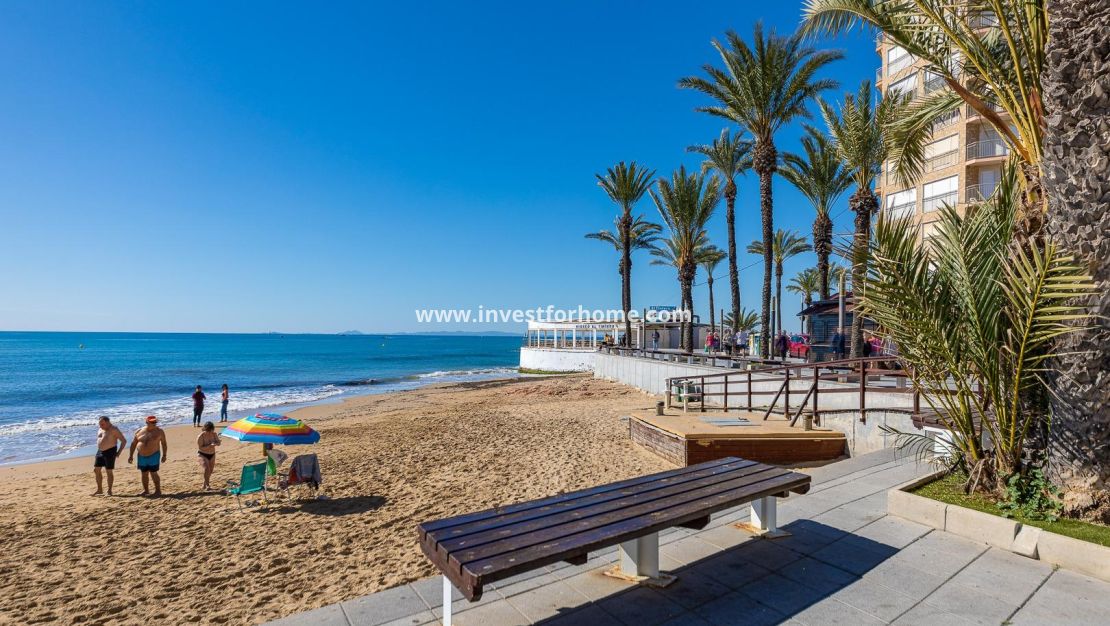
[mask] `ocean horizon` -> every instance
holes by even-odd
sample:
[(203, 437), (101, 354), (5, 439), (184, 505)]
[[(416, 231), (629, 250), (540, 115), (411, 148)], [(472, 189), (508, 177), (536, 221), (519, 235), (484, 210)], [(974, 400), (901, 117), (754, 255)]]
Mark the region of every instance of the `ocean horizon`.
[(167, 425), (190, 423), (192, 411), (191, 393), (199, 383), (208, 397), (203, 420), (218, 421), (220, 385), (230, 385), (229, 418), (234, 419), (263, 410), (281, 412), (311, 404), (352, 396), (406, 390), (435, 383), (489, 379), (517, 375), (520, 339), (512, 335), (362, 334), (254, 334), (0, 331), (0, 406), (0, 465), (66, 457), (92, 451), (99, 415), (107, 415), (128, 434), (148, 415), (155, 414)]

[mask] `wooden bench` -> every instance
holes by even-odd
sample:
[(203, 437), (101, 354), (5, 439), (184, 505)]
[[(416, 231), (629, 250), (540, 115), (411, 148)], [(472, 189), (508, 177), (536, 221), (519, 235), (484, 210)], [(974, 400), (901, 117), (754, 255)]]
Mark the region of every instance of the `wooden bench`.
[(761, 534), (777, 535), (775, 497), (785, 497), (789, 492), (806, 493), (811, 483), (808, 475), (738, 458), (730, 457), (704, 463), (519, 504), (418, 524), (418, 538), (421, 549), (443, 574), (443, 609), (445, 626), (451, 623), (452, 584), (470, 601), (480, 600), (485, 585), (562, 560), (578, 565), (585, 564), (589, 552), (615, 545), (619, 546), (619, 564), (611, 574), (633, 581), (659, 580), (658, 532), (673, 527), (704, 529), (713, 513), (751, 502), (751, 529)]

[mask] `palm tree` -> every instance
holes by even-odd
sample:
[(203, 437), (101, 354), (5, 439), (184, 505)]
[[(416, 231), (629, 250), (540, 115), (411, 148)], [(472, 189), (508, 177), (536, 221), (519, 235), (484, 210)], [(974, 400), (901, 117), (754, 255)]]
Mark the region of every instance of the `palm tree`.
[[(687, 173), (684, 166), (672, 173), (671, 180), (660, 178), (655, 189), (649, 193), (669, 231), (669, 237), (664, 242), (664, 247), (656, 255), (664, 259), (669, 255), (671, 264), (677, 268), (681, 292), (682, 308), (691, 316), (693, 311), (692, 288), (699, 260), (697, 255), (707, 244), (706, 226), (720, 197), (720, 181), (715, 176), (702, 173)], [(682, 335), (682, 348), (688, 351), (693, 349), (693, 324), (685, 324)]]
[[(807, 268), (796, 275), (786, 287), (788, 291), (802, 295), (805, 309), (813, 304), (813, 295), (819, 292), (821, 286), (820, 271), (816, 268)], [(806, 332), (812, 336), (812, 316), (807, 315), (806, 324)], [(827, 275), (825, 282), (827, 287)]]
[(769, 253), (773, 256), (775, 275), (775, 291), (777, 304), (776, 328), (772, 328), (769, 337), (782, 328), (782, 284), (783, 266), (786, 260), (804, 252), (812, 250), (805, 238), (800, 236), (794, 231), (785, 231), (781, 229), (776, 231), (769, 252), (764, 246), (762, 241), (753, 241), (747, 248), (748, 253), (765, 255)]
[(622, 257), (620, 264), (622, 271), (622, 308), (625, 320), (625, 332), (622, 343), (626, 346), (630, 345), (631, 337), (631, 276), (632, 228), (633, 224), (632, 207), (639, 201), (652, 185), (651, 177), (655, 174), (639, 165), (634, 161), (626, 165), (623, 161), (608, 169), (606, 175), (595, 174), (598, 182), (612, 201), (621, 208), (618, 224), (618, 229), (622, 242), (620, 249)]
[[(834, 80), (817, 78), (816, 73), (830, 63), (843, 57), (840, 51), (818, 51), (805, 45), (800, 33), (785, 38), (773, 32), (764, 37), (762, 23), (757, 23), (754, 29), (752, 46), (748, 46), (734, 31), (726, 33), (727, 46), (714, 39), (712, 44), (720, 56), (724, 69), (707, 64), (702, 69), (709, 77), (687, 77), (679, 81), (679, 87), (697, 90), (716, 100), (715, 105), (700, 107), (696, 110), (734, 121), (749, 132), (754, 139), (752, 167), (760, 177), (760, 198), (763, 241), (773, 238), (772, 180), (779, 159), (774, 141), (775, 133), (784, 125), (799, 117), (808, 117), (807, 102), (825, 90), (837, 87)], [(770, 326), (771, 277), (773, 261), (769, 249), (764, 255), (764, 277), (762, 295), (762, 321), (764, 330)], [(762, 356), (768, 357), (768, 342), (762, 342)]]
[[(941, 209), (936, 246), (922, 245), (909, 217), (891, 220), (882, 215), (876, 225), (865, 289), (860, 289), (859, 310), (884, 328), (911, 373), (913, 383), (951, 433), (958, 461), (971, 476), (984, 476), (978, 484), (1001, 491), (1010, 477), (1025, 470), (1023, 455), (1035, 430), (1049, 419), (1046, 365), (1054, 355), (1053, 342), (1085, 329), (1091, 318), (1083, 300), (1102, 292), (1074, 260), (1057, 249), (1051, 238), (1042, 246), (1014, 245), (1020, 240), (1015, 221), (1022, 201), (1016, 168), (1008, 166), (993, 197), (963, 218), (949, 206)], [(915, 434), (899, 433), (899, 446), (912, 446), (922, 453), (936, 444)]]
[(759, 315), (756, 311), (748, 309), (743, 309), (738, 317), (734, 317), (730, 314), (726, 315), (724, 322), (727, 325), (733, 327), (738, 331), (753, 331), (759, 324)]
[(715, 246), (711, 245), (699, 252), (699, 264), (705, 272), (707, 277), (707, 285), (709, 300), (709, 326), (711, 330), (715, 327), (715, 310), (713, 286), (714, 274), (718, 265), (729, 255)]
[[(659, 235), (662, 229), (660, 225), (648, 222), (641, 215), (634, 218), (630, 231), (629, 243), (632, 251), (654, 249), (654, 243), (659, 239)], [(620, 217), (614, 220), (615, 227), (613, 231), (604, 230), (586, 234), (586, 238), (601, 241), (612, 245), (620, 256), (618, 263), (618, 272), (623, 278), (624, 274), (624, 257), (623, 253), (624, 239), (621, 234)]]
[[(1041, 192), (1041, 162), (1043, 154), (1045, 119), (1041, 74), (1045, 67), (1048, 38), (1048, 18), (1045, 0), (1000, 1), (972, 3), (943, 0), (915, 0), (904, 2), (875, 2), (871, 0), (806, 0), (804, 30), (838, 34), (859, 22), (877, 28), (884, 36), (914, 56), (929, 63), (928, 72), (942, 78), (948, 88), (923, 97), (892, 127), (897, 136), (894, 157), (896, 174), (908, 183), (923, 172), (925, 157), (920, 138), (930, 135), (935, 117), (954, 111), (964, 102), (989, 122), (1007, 143), (1020, 162), (1024, 189), (1022, 218), (1026, 221), (1025, 231), (1031, 234), (1039, 231), (1045, 207)], [(998, 109), (1009, 115), (1008, 121)]]
[(727, 247), (728, 252), (729, 282), (732, 304), (731, 308), (734, 319), (739, 317), (740, 302), (735, 231), (735, 203), (737, 192), (735, 177), (741, 174), (751, 167), (751, 142), (743, 141), (741, 132), (731, 134), (727, 128), (721, 131), (720, 137), (707, 145), (691, 146), (686, 150), (705, 156), (701, 171), (714, 171), (724, 183), (723, 192), (726, 203), (726, 222), (728, 242)]
[(807, 127), (808, 134), (801, 139), (804, 155), (786, 153), (783, 158), (784, 162), (780, 174), (810, 200), (816, 213), (813, 229), (813, 246), (817, 256), (816, 274), (819, 284), (817, 291), (822, 299), (829, 299), (830, 293), (828, 277), (830, 273), (829, 259), (833, 248), (833, 223), (829, 213), (831, 205), (848, 189), (852, 181), (850, 173), (843, 165), (832, 143), (827, 136), (814, 128)]
[[(854, 286), (863, 285), (867, 266), (871, 220), (879, 205), (873, 187), (882, 165), (892, 151), (883, 131), (907, 106), (907, 99), (898, 95), (885, 95), (876, 106), (872, 104), (872, 84), (864, 79), (857, 94), (846, 94), (838, 114), (829, 104), (822, 100), (819, 104), (837, 153), (856, 186), (856, 190), (849, 199), (849, 206), (855, 213), (855, 233), (851, 249)], [(852, 321), (850, 358), (857, 358), (862, 355), (862, 332), (863, 316), (856, 314)]]

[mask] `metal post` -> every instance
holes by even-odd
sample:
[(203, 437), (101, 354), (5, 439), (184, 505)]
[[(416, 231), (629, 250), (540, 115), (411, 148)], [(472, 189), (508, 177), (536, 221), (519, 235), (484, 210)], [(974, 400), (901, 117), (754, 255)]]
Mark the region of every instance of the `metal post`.
[(860, 410), (861, 421), (865, 421), (865, 415), (864, 411), (866, 407), (866, 389), (867, 367), (867, 361), (860, 359), (860, 386), (859, 390)]
[(443, 618), (443, 626), (451, 626), (452, 622), (452, 597), (453, 593), (452, 586), (447, 577), (443, 575), (443, 598), (442, 602)]
[(727, 413), (728, 407), (728, 375), (726, 374), (723, 378), (723, 412)]
[(790, 395), (790, 369), (785, 369), (785, 390), (784, 400), (785, 404), (784, 411), (784, 417), (789, 418), (790, 414), (790, 405), (789, 401)]
[(752, 408), (752, 379), (751, 370), (750, 367), (747, 371), (747, 409), (749, 412)]
[(813, 403), (812, 418), (814, 422), (819, 424), (818, 409), (819, 379), (819, 366), (814, 365)]
[(659, 578), (659, 538), (658, 533), (653, 533), (640, 538), (620, 543), (618, 547), (620, 572), (625, 576), (634, 577)]

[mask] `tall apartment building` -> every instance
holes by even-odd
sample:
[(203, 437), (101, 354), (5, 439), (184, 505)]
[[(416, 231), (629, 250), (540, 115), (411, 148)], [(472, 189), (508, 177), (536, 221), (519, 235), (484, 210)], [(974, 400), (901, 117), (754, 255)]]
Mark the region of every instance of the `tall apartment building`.
[[(969, 107), (962, 105), (958, 110), (934, 121), (931, 139), (926, 147), (925, 172), (913, 187), (904, 187), (898, 183), (889, 163), (885, 164), (878, 182), (882, 210), (897, 216), (912, 215), (924, 238), (930, 237), (940, 216), (939, 209), (945, 204), (958, 207), (989, 197), (1000, 180), (1002, 166), (1009, 154), (1009, 148), (991, 124)], [(875, 42), (882, 64), (876, 73), (876, 86), (886, 92), (894, 91), (922, 95), (945, 87), (943, 79), (929, 71), (925, 62), (917, 59), (901, 48), (880, 35)], [(973, 16), (979, 28), (987, 28), (998, 23), (992, 14)]]

